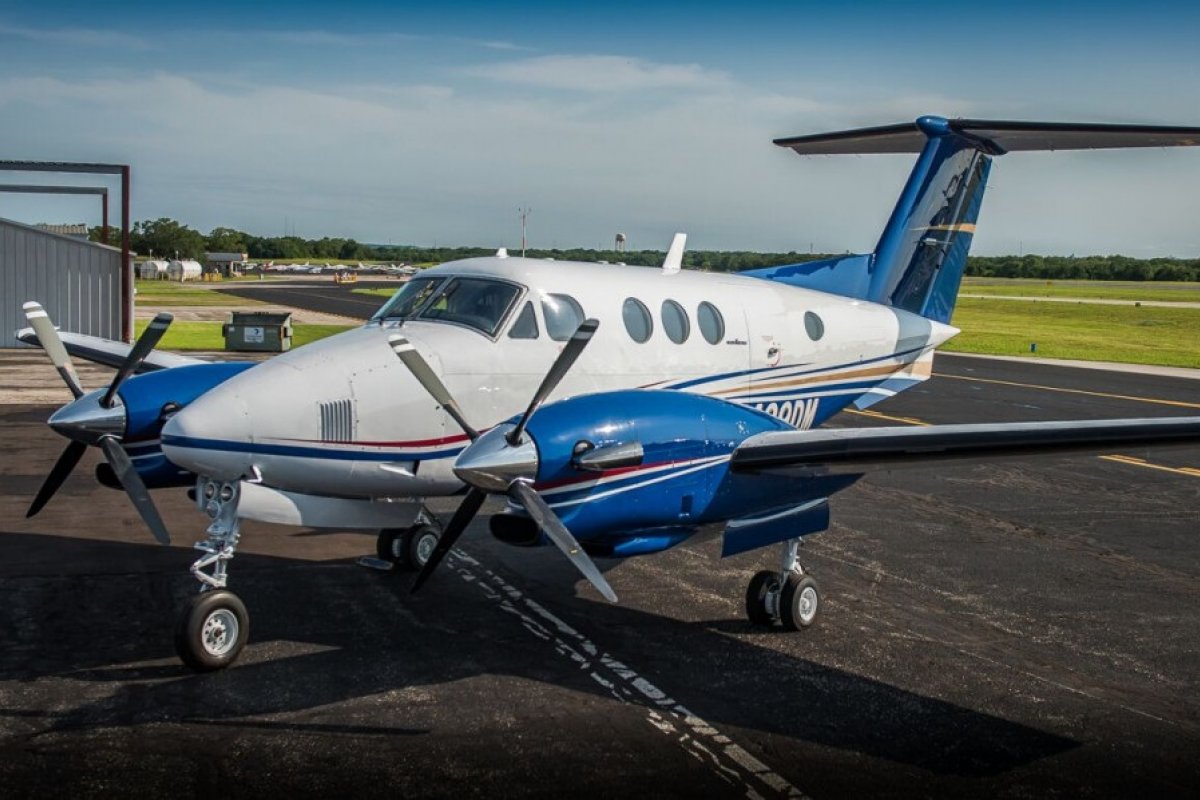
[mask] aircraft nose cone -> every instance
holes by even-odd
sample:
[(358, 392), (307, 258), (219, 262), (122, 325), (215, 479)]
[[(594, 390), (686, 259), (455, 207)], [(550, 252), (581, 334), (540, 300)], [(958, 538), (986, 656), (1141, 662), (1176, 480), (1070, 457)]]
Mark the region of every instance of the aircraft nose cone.
[(126, 429), (126, 414), (125, 409), (118, 396), (110, 409), (100, 405), (99, 401), (105, 392), (99, 390), (85, 395), (60, 409), (51, 416), (47, 423), (59, 434), (72, 440), (87, 444), (96, 444), (102, 436), (123, 437)]
[(239, 393), (221, 386), (203, 395), (173, 415), (162, 427), (162, 450), (170, 461), (188, 471), (222, 480), (234, 480), (250, 473), (252, 429), (246, 404)]
[(508, 444), (504, 437), (516, 426), (503, 423), (484, 434), (460, 454), (452, 469), (460, 479), (471, 486), (490, 492), (506, 492), (513, 481), (523, 478), (532, 479), (536, 476), (538, 468), (538, 456), (535, 443), (527, 435), (515, 446)]

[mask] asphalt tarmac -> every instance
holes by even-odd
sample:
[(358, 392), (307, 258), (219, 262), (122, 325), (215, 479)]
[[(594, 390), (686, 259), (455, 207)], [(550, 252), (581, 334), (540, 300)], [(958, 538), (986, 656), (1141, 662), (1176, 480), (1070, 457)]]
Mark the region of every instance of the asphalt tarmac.
[[(907, 797), (1011, 796), (1196, 797), (1200, 784), (1200, 448), (875, 473), (833, 499), (834, 528), (809, 539), (801, 558), (824, 592), (822, 618), (803, 634), (762, 631), (743, 620), (742, 596), (751, 573), (778, 562), (774, 549), (721, 560), (716, 536), (654, 556), (601, 564), (622, 602), (609, 605), (552, 549), (514, 549), (489, 538), (484, 514), (474, 522), (444, 570), (415, 598), (407, 592), (412, 575), (365, 571), (354, 559), (374, 549), (373, 537), (247, 523), (230, 583), (251, 609), (251, 642), (233, 669), (197, 677), (176, 662), (171, 642), (176, 606), (196, 588), (187, 572), (204, 520), (179, 489), (154, 493), (176, 545), (156, 547), (125, 496), (94, 483), (90, 452), (57, 497), (32, 521), (23, 512), (64, 444), (44, 424), (52, 405), (0, 405), (6, 452), (0, 471), (0, 788), (3, 796), (398, 796)], [(833, 425), (863, 425), (1200, 414), (1200, 381), (939, 356), (933, 379), (865, 414), (842, 414)], [(446, 520), (456, 503), (448, 498), (431, 505)]]
[(374, 288), (399, 289), (404, 283), (398, 278), (363, 279), (355, 284), (333, 284), (332, 277), (316, 278), (299, 277), (282, 279), (278, 278), (231, 283), (218, 289), (220, 293), (256, 300), (275, 305), (298, 308), (366, 320), (387, 301), (385, 297), (354, 293), (354, 289)]

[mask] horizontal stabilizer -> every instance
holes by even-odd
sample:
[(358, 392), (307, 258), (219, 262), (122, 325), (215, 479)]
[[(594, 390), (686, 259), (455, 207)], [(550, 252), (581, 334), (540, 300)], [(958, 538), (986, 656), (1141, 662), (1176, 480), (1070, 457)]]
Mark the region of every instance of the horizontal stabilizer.
[[(67, 352), (72, 356), (110, 367), (117, 368), (123, 364), (133, 346), (126, 343), (83, 334), (59, 331), (59, 336)], [(196, 364), (211, 363), (210, 361), (163, 351), (153, 350), (146, 357), (135, 371), (139, 374), (156, 370)], [(34, 329), (29, 327), (17, 331), (17, 338), (23, 343), (35, 346), (41, 346)]]
[(930, 136), (956, 134), (977, 144), (977, 148), (990, 155), (1000, 155), (1008, 152), (1146, 147), (1200, 146), (1200, 128), (1175, 126), (956, 119), (950, 120), (934, 117), (923, 117), (915, 122), (777, 139), (773, 143), (804, 155), (841, 154), (920, 153)]
[(1200, 417), (1175, 417), (1171, 418), (946, 425), (919, 427), (852, 428), (835, 430), (766, 432), (746, 439), (733, 453), (730, 467), (734, 472), (768, 471), (802, 475), (856, 474), (875, 469), (890, 469), (950, 460), (991, 460), (996, 458), (1089, 453), (1153, 446), (1194, 446), (1200, 443)]

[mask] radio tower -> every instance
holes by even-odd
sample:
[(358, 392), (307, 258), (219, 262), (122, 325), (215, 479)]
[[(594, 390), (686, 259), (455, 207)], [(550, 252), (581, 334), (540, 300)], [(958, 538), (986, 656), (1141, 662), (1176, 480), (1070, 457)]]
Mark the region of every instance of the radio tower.
[(526, 221), (531, 209), (527, 207), (518, 209), (521, 221), (521, 257), (524, 258), (526, 250)]

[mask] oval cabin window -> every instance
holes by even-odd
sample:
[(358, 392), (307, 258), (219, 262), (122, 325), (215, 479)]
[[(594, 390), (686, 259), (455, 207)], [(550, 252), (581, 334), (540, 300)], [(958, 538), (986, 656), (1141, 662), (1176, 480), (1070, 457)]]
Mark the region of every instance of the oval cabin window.
[(679, 303), (673, 300), (665, 300), (661, 308), (661, 314), (664, 331), (670, 340), (677, 344), (681, 344), (688, 338), (690, 331), (690, 324), (685, 310)]
[(719, 310), (712, 304), (708, 302), (701, 302), (697, 311), (697, 322), (703, 338), (709, 343), (714, 345), (720, 343), (724, 337), (725, 328), (723, 318)]
[(653, 328), (652, 317), (646, 306), (638, 300), (632, 297), (625, 299), (622, 310), (623, 321), (628, 334), (636, 343), (645, 343), (650, 338)]

